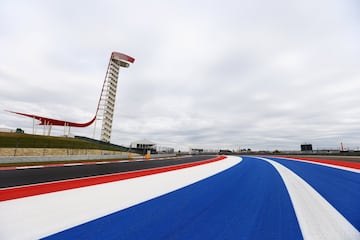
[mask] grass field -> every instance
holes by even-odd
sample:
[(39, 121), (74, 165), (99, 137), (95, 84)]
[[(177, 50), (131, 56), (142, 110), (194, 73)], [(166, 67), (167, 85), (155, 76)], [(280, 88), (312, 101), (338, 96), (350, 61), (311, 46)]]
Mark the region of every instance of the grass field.
[(0, 148), (57, 148), (80, 149), (92, 149), (111, 150), (116, 151), (121, 149), (114, 146), (110, 146), (106, 144), (93, 143), (85, 140), (72, 138), (58, 137), (46, 136), (26, 134), (16, 133), (0, 133)]

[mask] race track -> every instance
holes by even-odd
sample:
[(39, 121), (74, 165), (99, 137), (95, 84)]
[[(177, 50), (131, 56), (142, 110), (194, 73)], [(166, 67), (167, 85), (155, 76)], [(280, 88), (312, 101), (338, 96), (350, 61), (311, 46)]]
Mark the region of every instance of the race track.
[[(360, 170), (360, 165), (353, 163), (352, 168), (290, 159), (262, 157), (228, 157), (182, 167), (169, 169), (136, 177), (87, 186), (0, 201), (0, 239), (23, 239), (34, 238), (61, 239), (360, 239)], [(2, 188), (2, 194), (10, 193), (11, 188)]]
[(193, 156), (192, 158), (184, 157), (172, 159), (150, 160), (150, 161), (142, 159), (138, 160), (122, 160), (114, 162), (96, 162), (81, 164), (76, 163), (74, 164), (63, 164), (60, 166), (55, 165), (50, 167), (37, 166), (23, 167), (11, 169), (3, 171), (0, 170), (0, 188), (11, 187), (33, 184), (72, 179), (119, 173), (154, 168), (199, 161), (211, 158), (212, 156)]

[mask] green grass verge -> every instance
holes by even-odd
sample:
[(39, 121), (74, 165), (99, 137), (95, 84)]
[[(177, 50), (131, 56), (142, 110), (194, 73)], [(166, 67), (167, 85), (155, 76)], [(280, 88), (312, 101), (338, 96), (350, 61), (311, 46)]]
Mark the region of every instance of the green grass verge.
[(100, 144), (94, 143), (79, 139), (71, 138), (60, 137), (44, 136), (27, 134), (15, 133), (0, 133), (0, 148), (56, 148), (79, 149), (93, 149), (108, 150), (119, 151), (119, 149), (113, 146), (108, 146), (105, 144)]

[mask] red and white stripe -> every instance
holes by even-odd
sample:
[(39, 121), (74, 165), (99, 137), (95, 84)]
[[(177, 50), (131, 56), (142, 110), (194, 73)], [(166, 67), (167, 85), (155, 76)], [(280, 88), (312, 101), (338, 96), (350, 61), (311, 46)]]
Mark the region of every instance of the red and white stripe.
[[(7, 195), (11, 195), (13, 191), (20, 195), (9, 200), (3, 200), (0, 204), (0, 239), (38, 239), (86, 222), (129, 207), (145, 201), (179, 189), (225, 170), (239, 163), (242, 159), (238, 157), (229, 157), (227, 158), (219, 158), (188, 164), (131, 172), (122, 179), (114, 180), (120, 175), (113, 175), (100, 179), (104, 183), (98, 184), (99, 179), (77, 179), (81, 182), (64, 181), (51, 186), (40, 184), (25, 187), (21, 189), (13, 188), (3, 189), (2, 196)], [(80, 187), (64, 189), (61, 191), (39, 192), (43, 194), (31, 194), (27, 197), (20, 193), (30, 189), (54, 189), (55, 186), (65, 186), (70, 183), (70, 185), (89, 184), (89, 181), (97, 184)]]

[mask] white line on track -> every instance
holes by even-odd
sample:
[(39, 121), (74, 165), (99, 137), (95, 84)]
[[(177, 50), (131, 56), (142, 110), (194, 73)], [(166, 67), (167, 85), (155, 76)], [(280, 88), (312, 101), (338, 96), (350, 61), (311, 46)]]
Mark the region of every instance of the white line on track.
[(70, 163), (66, 164), (63, 164), (63, 166), (76, 166), (83, 165), (83, 163)]
[(106, 164), (110, 162), (108, 162), (96, 162), (96, 164)]
[(258, 157), (258, 158), (268, 162), (274, 166), (281, 176), (289, 193), (304, 239), (345, 239), (349, 240), (356, 239), (360, 239), (360, 234), (354, 226), (346, 220), (346, 218), (342, 215), (314, 189), (300, 177), (284, 166), (270, 159)]
[(18, 170), (27, 169), (33, 169), (38, 168), (42, 168), (45, 166), (22, 166), (20, 167), (16, 167), (14, 168)]

